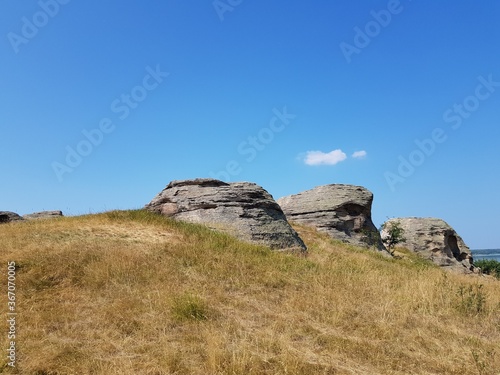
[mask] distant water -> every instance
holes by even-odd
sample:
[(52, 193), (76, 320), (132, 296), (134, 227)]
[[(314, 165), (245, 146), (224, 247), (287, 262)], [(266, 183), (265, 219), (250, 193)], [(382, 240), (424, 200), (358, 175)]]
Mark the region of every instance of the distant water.
[(500, 249), (481, 249), (479, 250), (471, 250), (474, 261), (483, 260), (495, 260), (500, 262)]

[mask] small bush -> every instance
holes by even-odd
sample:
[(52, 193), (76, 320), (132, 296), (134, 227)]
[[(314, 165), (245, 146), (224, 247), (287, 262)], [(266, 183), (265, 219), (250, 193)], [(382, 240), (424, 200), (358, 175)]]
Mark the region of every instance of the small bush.
[(384, 243), (391, 255), (394, 255), (394, 247), (398, 244), (406, 241), (406, 238), (404, 236), (404, 230), (401, 225), (400, 221), (387, 221), (380, 227), (380, 231), (386, 233), (382, 238), (383, 243)]
[(500, 279), (500, 262), (495, 260), (480, 260), (474, 263), (475, 266), (480, 268), (481, 269), (483, 273), (490, 275), (495, 276)]

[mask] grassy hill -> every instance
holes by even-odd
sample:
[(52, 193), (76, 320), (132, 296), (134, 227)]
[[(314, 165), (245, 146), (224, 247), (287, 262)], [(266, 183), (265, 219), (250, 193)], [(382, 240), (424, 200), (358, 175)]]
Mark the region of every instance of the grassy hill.
[[(0, 359), (0, 373), (49, 375), (62, 374), (271, 374), (448, 374), (500, 374), (500, 281), (491, 278), (450, 274), (402, 249), (398, 259), (388, 259), (374, 252), (356, 248), (334, 241), (310, 228), (294, 226), (309, 247), (307, 257), (271, 251), (264, 247), (243, 243), (200, 226), (178, 223), (144, 211), (110, 211), (102, 214), (0, 225), (0, 250), (1, 278), (0, 311), (7, 313), (7, 262), (16, 261), (17, 331), (17, 368), (10, 368), (5, 354)], [(5, 318), (0, 340), (3, 354), (8, 347), (7, 324)]]

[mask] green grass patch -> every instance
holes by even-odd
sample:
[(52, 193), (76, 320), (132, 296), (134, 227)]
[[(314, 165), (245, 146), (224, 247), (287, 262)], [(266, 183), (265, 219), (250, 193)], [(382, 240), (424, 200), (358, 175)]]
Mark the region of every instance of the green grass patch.
[(474, 265), (482, 270), (483, 273), (494, 276), (500, 279), (500, 262), (495, 260), (480, 260), (474, 262)]
[(174, 298), (172, 303), (171, 312), (174, 319), (178, 321), (204, 321), (209, 319), (210, 313), (209, 309), (206, 303), (203, 299), (196, 295), (189, 293), (181, 295)]

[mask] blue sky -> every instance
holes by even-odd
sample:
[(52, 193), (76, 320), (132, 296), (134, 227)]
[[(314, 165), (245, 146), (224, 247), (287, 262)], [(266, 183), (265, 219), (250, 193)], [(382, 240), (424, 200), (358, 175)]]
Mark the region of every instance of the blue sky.
[(96, 1), (56, 0), (24, 1), (4, 0), (0, 6), (0, 121), (1, 163), (0, 209), (22, 213), (58, 209), (68, 215), (142, 207), (171, 180), (215, 176), (231, 181), (251, 181), (260, 184), (276, 198), (329, 183), (364, 185), (374, 193), (373, 218), (377, 227), (388, 217), (422, 216), (442, 218), (452, 225), (471, 248), (500, 248), (499, 199), (500, 46), (500, 3), (493, 1), (356, 1), (264, 1), (260, 0), (180, 1)]

